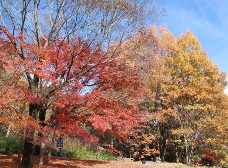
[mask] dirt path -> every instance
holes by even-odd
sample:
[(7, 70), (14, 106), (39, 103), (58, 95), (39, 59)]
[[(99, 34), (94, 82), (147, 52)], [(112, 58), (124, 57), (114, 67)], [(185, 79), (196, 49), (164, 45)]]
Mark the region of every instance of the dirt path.
[[(38, 157), (34, 157), (34, 168), (185, 168), (189, 167), (181, 164), (171, 163), (156, 163), (152, 162), (144, 164), (140, 162), (129, 162), (107, 161), (85, 160), (82, 160), (66, 158), (59, 158), (55, 157), (51, 158), (51, 162), (49, 164), (45, 163), (45, 165), (41, 166), (38, 165)], [(17, 160), (17, 155), (7, 156), (9, 155), (0, 155), (0, 168), (19, 168), (20, 163)]]

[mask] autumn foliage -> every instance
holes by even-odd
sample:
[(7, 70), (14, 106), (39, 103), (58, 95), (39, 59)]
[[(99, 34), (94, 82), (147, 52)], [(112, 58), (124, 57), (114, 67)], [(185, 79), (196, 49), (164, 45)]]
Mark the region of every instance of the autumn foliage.
[[(227, 120), (225, 116), (227, 116), (227, 105), (225, 105), (228, 97), (224, 93), (224, 89), (226, 85), (226, 77), (225, 73), (219, 71), (218, 67), (208, 58), (207, 54), (202, 48), (199, 42), (190, 30), (181, 36), (175, 37), (165, 26), (158, 28), (154, 26), (147, 30), (135, 34), (135, 37), (126, 41), (120, 51), (122, 54), (122, 59), (126, 61), (130, 67), (137, 67), (137, 71), (140, 75), (143, 81), (144, 101), (141, 106), (142, 110), (148, 111), (147, 117), (148, 121), (146, 123), (151, 122), (151, 131), (148, 132), (148, 136), (152, 131), (157, 137), (150, 143), (151, 148), (159, 149), (161, 159), (164, 160), (168, 155), (167, 150), (172, 150), (173, 160), (178, 162), (184, 159), (186, 163), (192, 162), (194, 157), (200, 149), (210, 147), (211, 150), (217, 153), (221, 152), (224, 154), (227, 144), (225, 132), (227, 131), (225, 127)], [(219, 157), (220, 161), (223, 162), (225, 158)], [(220, 130), (220, 134), (216, 132)]]
[[(142, 3), (135, 0), (127, 1), (123, 0), (71, 1), (64, 0), (56, 1), (18, 1), (9, 0), (1, 2), (0, 7), (1, 12), (0, 39), (0, 73), (1, 77), (0, 86), (1, 113), (0, 122), (8, 127), (7, 136), (11, 129), (25, 138), (23, 149), (22, 167), (29, 168), (33, 167), (32, 158), (34, 146), (36, 154), (40, 154), (40, 165), (42, 165), (45, 146), (53, 147), (57, 136), (70, 136), (89, 141), (98, 141), (97, 137), (102, 138), (107, 134), (111, 136), (117, 141), (121, 142), (125, 138), (129, 136), (130, 130), (137, 126), (142, 117), (138, 107), (141, 97), (142, 82), (139, 80), (139, 76), (134, 68), (129, 66), (120, 58), (120, 54), (117, 50), (125, 40), (132, 36), (133, 32), (140, 30), (144, 27), (144, 22), (157, 16), (160, 12), (154, 3)], [(146, 8), (149, 4), (151, 9)]]
[[(127, 136), (129, 130), (139, 122), (140, 118), (137, 107), (137, 98), (140, 92), (140, 83), (136, 74), (129, 72), (133, 72), (132, 68), (128, 67), (118, 59), (118, 55), (111, 53), (105, 53), (99, 48), (92, 50), (89, 45), (78, 37), (72, 39), (70, 43), (63, 40), (56, 41), (46, 47), (42, 46), (45, 42), (44, 39), (40, 39), (41, 43), (41, 47), (26, 42), (22, 36), (15, 38), (6, 30), (2, 29), (1, 45), (4, 47), (1, 57), (1, 74), (4, 78), (1, 82), (1, 116), (0, 121), (5, 124), (10, 124), (14, 131), (23, 131), (28, 140), (25, 143), (34, 138), (34, 130), (39, 131), (39, 136), (35, 138), (38, 144), (44, 140), (47, 144), (51, 144), (52, 135), (66, 135), (71, 134), (88, 141), (98, 141), (98, 139), (90, 134), (88, 129), (93, 129), (99, 131), (101, 136), (106, 132), (115, 135), (116, 138), (123, 138)], [(14, 44), (16, 43), (23, 48), (23, 56), (20, 50)], [(87, 127), (83, 129), (82, 125)]]
[[(101, 46), (93, 46), (87, 41), (76, 35), (67, 39), (60, 38), (49, 43), (46, 38), (38, 38), (39, 45), (34, 44), (20, 33), (16, 38), (5, 28), (1, 26), (0, 47), (0, 74), (1, 78), (0, 85), (0, 124), (9, 125), (15, 132), (19, 132), (25, 137), (23, 163), (25, 165), (30, 163), (33, 145), (48, 146), (53, 147), (53, 140), (59, 136), (69, 136), (89, 142), (98, 142), (99, 138), (104, 140), (108, 134), (112, 138), (111, 151), (122, 150), (124, 145), (126, 156), (138, 151), (141, 158), (150, 157), (154, 158), (159, 156), (162, 161), (171, 161), (193, 163), (195, 158), (203, 154), (205, 159), (217, 164), (227, 162), (227, 118), (228, 114), (227, 97), (223, 92), (226, 85), (226, 75), (218, 69), (209, 58), (197, 39), (190, 30), (180, 36), (176, 37), (165, 27), (158, 28), (154, 26), (136, 33), (132, 38), (127, 40), (122, 44), (112, 44), (106, 49)], [(211, 159), (214, 156), (216, 160)]]

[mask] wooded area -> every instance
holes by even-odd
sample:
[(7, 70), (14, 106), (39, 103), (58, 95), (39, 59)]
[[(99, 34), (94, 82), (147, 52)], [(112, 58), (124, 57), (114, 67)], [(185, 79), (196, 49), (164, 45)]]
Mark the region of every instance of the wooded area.
[(22, 153), (22, 167), (27, 168), (33, 167), (32, 154), (40, 155), (39, 164), (43, 166), (45, 153), (50, 156), (52, 149), (56, 149), (56, 141), (58, 137), (73, 139), (88, 144), (94, 148), (101, 148), (124, 157), (132, 157), (136, 160), (155, 160), (160, 158), (162, 162), (200, 163), (213, 165), (217, 164), (224, 165), (228, 164), (228, 126), (228, 98), (224, 91), (227, 84), (226, 79), (226, 74), (220, 71), (209, 58), (194, 35), (190, 30), (176, 38), (165, 26), (159, 27), (153, 26), (154, 20), (158, 19), (164, 12), (154, 3), (148, 3), (136, 0), (115, 0), (111, 1), (101, 0), (23, 0), (14, 2), (13, 0), (0, 0), (0, 7), (0, 128), (3, 136), (16, 135), (22, 139), (18, 154), (19, 161)]

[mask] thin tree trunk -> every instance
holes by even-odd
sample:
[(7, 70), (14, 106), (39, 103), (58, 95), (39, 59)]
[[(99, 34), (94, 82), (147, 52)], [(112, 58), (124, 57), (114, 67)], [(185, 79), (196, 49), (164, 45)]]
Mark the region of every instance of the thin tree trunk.
[[(53, 147), (51, 145), (48, 150), (48, 155), (47, 162), (50, 163), (51, 158), (51, 154)], [(54, 145), (55, 142), (54, 137), (52, 137), (52, 142)]]
[(176, 142), (175, 145), (175, 155), (176, 163), (179, 163), (180, 162), (179, 149), (178, 142)]
[[(40, 133), (41, 140), (40, 151), (39, 149), (40, 154), (40, 158), (39, 163), (41, 166), (43, 163), (44, 153), (45, 149), (45, 145), (44, 138), (42, 133)], [(45, 121), (46, 111), (45, 107), (41, 107), (43, 108), (40, 108), (39, 115), (40, 124), (43, 128), (44, 127), (47, 125), (43, 122)]]
[(22, 152), (23, 142), (24, 138), (22, 134), (23, 133), (21, 130), (20, 145), (19, 143), (18, 155), (18, 159), (19, 163), (21, 160), (21, 156)]
[(110, 142), (112, 149), (114, 145), (114, 138), (112, 134), (110, 136), (110, 141), (112, 142)]
[(188, 145), (186, 137), (185, 140), (185, 156), (186, 164), (190, 163), (189, 162), (189, 158), (188, 155), (189, 157), (188, 149)]
[(159, 130), (160, 128), (160, 132), (161, 136), (159, 140), (159, 148), (161, 161), (163, 162), (165, 161), (166, 145), (168, 137), (167, 129), (168, 129), (166, 125), (165, 124), (161, 124)]
[(43, 165), (44, 159), (45, 143), (42, 141), (40, 147), (40, 156), (39, 165)]
[(52, 147), (50, 147), (48, 151), (48, 153), (47, 162), (50, 163), (51, 157)]
[(166, 161), (165, 160), (166, 146), (166, 140), (162, 139), (161, 142), (160, 146), (159, 144), (160, 148), (160, 157), (162, 162)]
[(9, 124), (6, 135), (6, 137), (10, 137), (9, 136), (11, 129), (11, 125)]
[(193, 163), (193, 157), (194, 153), (195, 141), (191, 141), (190, 152), (189, 159), (190, 163)]

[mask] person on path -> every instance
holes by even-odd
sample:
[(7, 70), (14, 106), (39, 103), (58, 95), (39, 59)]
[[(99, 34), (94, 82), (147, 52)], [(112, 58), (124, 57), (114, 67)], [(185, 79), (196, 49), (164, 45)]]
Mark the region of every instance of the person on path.
[(62, 153), (63, 143), (63, 138), (60, 136), (57, 141), (57, 146), (58, 150), (57, 155), (58, 157), (62, 157)]

